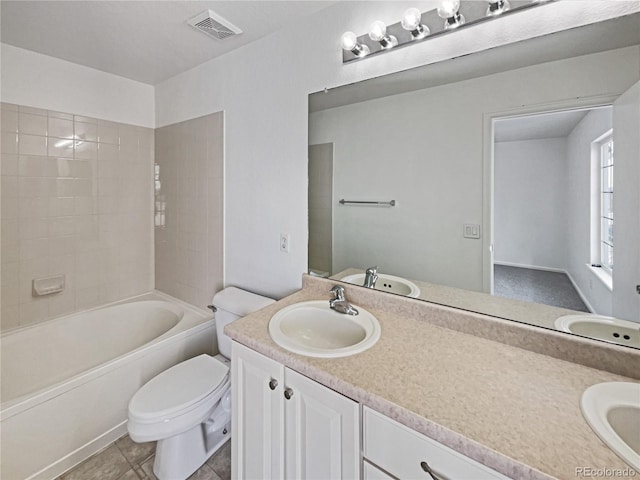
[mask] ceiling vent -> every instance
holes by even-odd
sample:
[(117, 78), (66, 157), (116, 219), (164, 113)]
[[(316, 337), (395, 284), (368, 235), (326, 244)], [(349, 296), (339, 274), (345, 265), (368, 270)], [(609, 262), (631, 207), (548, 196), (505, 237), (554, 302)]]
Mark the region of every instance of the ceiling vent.
[(186, 22), (193, 27), (219, 40), (223, 40), (241, 33), (243, 31), (222, 17), (216, 14), (211, 10), (207, 10)]

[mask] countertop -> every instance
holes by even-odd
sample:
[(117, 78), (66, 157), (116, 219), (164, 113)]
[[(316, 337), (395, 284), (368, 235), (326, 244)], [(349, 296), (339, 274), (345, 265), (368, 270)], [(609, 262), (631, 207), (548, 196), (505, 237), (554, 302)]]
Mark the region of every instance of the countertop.
[(268, 323), (273, 314), (287, 305), (308, 300), (329, 299), (320, 288), (306, 288), (260, 311), (233, 322), (224, 329), (231, 338), (340, 393), (436, 440), (514, 479), (575, 479), (577, 467), (620, 469), (629, 468), (615, 453), (602, 443), (583, 418), (580, 409), (580, 397), (589, 385), (612, 381), (636, 381), (629, 378), (431, 324), (427, 318), (446, 308), (451, 315), (478, 317), (479, 322), (483, 316), (414, 300), (407, 311), (384, 309), (386, 294), (379, 294), (381, 300), (371, 305), (359, 303), (376, 316), (383, 330), (380, 340), (369, 350), (353, 356), (334, 359), (311, 358), (291, 353), (277, 346), (268, 335)]

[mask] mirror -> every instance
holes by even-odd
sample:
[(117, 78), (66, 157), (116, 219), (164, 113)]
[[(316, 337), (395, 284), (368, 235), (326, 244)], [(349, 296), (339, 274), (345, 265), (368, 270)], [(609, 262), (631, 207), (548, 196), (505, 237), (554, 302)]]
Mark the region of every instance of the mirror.
[[(638, 102), (640, 59), (640, 14), (634, 14), (313, 94), (309, 98), (309, 272), (339, 280), (351, 275), (353, 284), (361, 284), (366, 268), (378, 266), (379, 290), (402, 294), (417, 285), (423, 300), (626, 345), (639, 347), (640, 298), (635, 285), (640, 283), (638, 165), (637, 131), (630, 127), (640, 113)], [(600, 214), (611, 206), (613, 194), (601, 190), (606, 172), (596, 165), (596, 151), (612, 128), (615, 147), (615, 228)], [(607, 277), (608, 252), (603, 245), (614, 238), (614, 271)], [(526, 290), (537, 283), (548, 288), (542, 299)], [(579, 301), (566, 303), (565, 285)], [(581, 310), (600, 315), (580, 319)], [(637, 108), (624, 107), (630, 100)]]

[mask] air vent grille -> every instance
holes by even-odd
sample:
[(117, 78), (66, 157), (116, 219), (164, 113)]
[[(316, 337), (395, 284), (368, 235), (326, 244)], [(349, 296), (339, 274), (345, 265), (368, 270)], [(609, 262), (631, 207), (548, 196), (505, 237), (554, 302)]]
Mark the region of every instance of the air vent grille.
[(222, 17), (209, 10), (205, 10), (204, 12), (193, 18), (188, 21), (188, 24), (214, 38), (221, 40), (240, 34), (242, 30)]

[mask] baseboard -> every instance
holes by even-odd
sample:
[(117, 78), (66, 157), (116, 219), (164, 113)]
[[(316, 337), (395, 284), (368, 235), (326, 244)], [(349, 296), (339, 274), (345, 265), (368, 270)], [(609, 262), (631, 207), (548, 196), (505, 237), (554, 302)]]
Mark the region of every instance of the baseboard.
[(30, 476), (25, 480), (53, 480), (111, 444), (127, 433), (126, 420), (113, 428), (82, 446), (59, 460)]
[(552, 267), (541, 266), (533, 265), (521, 264), (510, 262), (504, 262), (494, 261), (494, 265), (508, 266), (513, 267), (523, 268), (537, 270), (554, 272), (559, 273), (567, 273), (566, 270)]
[(571, 282), (574, 288), (585, 305), (591, 314), (592, 313), (596, 313), (594, 308), (593, 308), (588, 300), (581, 290), (578, 285), (574, 280), (570, 273), (568, 271), (564, 271)]

